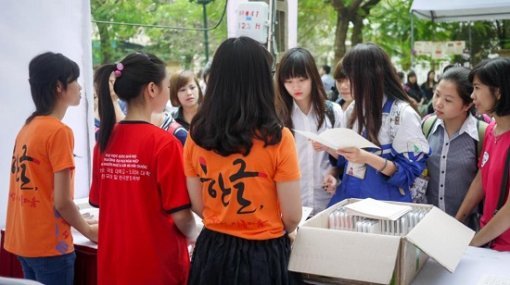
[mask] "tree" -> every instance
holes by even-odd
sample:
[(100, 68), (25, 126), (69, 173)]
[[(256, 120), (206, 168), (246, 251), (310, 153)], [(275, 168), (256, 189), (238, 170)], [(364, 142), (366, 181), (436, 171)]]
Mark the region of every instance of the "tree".
[(362, 32), (364, 25), (363, 20), (369, 15), (370, 11), (381, 0), (328, 0), (333, 7), (337, 14), (336, 17), (336, 26), (334, 46), (335, 52), (335, 62), (338, 62), (342, 58), (346, 51), (346, 41), (350, 23), (354, 24), (353, 25), (351, 40), (352, 46), (362, 41)]
[(314, 55), (318, 65), (325, 64), (331, 64), (330, 61), (332, 59), (330, 55), (333, 51), (334, 29), (335, 12), (329, 4), (324, 1), (310, 0), (298, 0), (298, 45), (307, 49)]
[[(152, 42), (150, 49), (170, 60), (178, 62), (186, 69), (192, 69), (193, 63), (205, 64), (203, 29), (202, 6), (188, 1), (175, 1), (175, 2), (160, 9), (159, 16), (161, 20), (160, 24), (180, 28), (176, 29), (155, 30), (155, 29), (148, 30), (148, 34), (151, 38), (158, 39)], [(209, 28), (217, 24), (223, 14), (226, 3), (222, 1), (215, 1), (207, 5), (208, 23)], [(225, 17), (218, 28), (209, 31), (209, 43), (211, 50), (215, 50), (218, 45), (226, 38), (227, 32)]]
[(503, 49), (510, 49), (510, 20), (503, 20), (499, 21), (496, 21), (497, 32), (499, 41), (499, 46)]
[[(126, 53), (136, 50), (142, 50), (153, 53), (167, 62), (175, 62), (186, 68), (192, 68), (192, 63), (202, 61), (203, 49), (202, 12), (202, 6), (185, 0), (164, 1), (158, 0), (139, 0), (135, 1), (121, 0), (91, 0), (91, 6), (92, 18), (96, 21), (97, 33), (101, 47), (93, 49), (94, 53), (99, 55), (99, 63), (111, 62), (123, 57)], [(220, 19), (225, 7), (225, 1), (213, 1), (207, 8), (210, 27), (217, 23)], [(216, 29), (210, 31), (210, 45), (214, 50), (226, 36), (226, 24), (224, 20)], [(142, 25), (121, 25), (98, 22), (99, 21), (138, 24)]]
[[(369, 28), (364, 30), (364, 35), (366, 39), (379, 45), (393, 58), (397, 58), (397, 60), (404, 70), (411, 69), (411, 20), (410, 9), (413, 2), (405, 0), (382, 0), (380, 4), (371, 9), (371, 13), (367, 19)], [(458, 23), (436, 23), (431, 21), (419, 20), (414, 16), (414, 39), (424, 41), (435, 41), (450, 40), (452, 36), (452, 32), (458, 29)], [(432, 58), (423, 56), (416, 59), (430, 61), (432, 66), (436, 63)]]
[[(317, 61), (322, 61), (334, 65), (346, 53), (346, 43), (350, 34), (351, 46), (363, 41), (363, 32), (365, 25), (366, 19), (369, 15), (371, 9), (381, 0), (325, 0), (321, 1), (313, 0), (300, 0), (298, 5), (298, 41), (301, 46), (309, 49), (312, 53), (317, 55)], [(330, 51), (333, 51), (332, 62), (330, 62)]]
[[(459, 56), (455, 56), (453, 59), (454, 62), (462, 62), (469, 61), (474, 64), (488, 57), (488, 55), (496, 51), (500, 42), (499, 43), (496, 21), (478, 21), (470, 23), (457, 23), (457, 29), (453, 30), (449, 39), (456, 40), (462, 40), (466, 41), (466, 46), (470, 52), (470, 58), (463, 58)], [(470, 37), (472, 41), (469, 41)]]
[[(148, 0), (129, 1), (109, 0), (91, 0), (91, 10), (92, 18), (97, 21), (105, 21), (129, 23), (143, 23), (152, 24), (153, 18), (150, 12), (154, 12), (158, 5), (152, 1)], [(117, 47), (119, 42), (128, 41), (141, 31), (140, 27), (124, 25), (114, 25), (96, 22), (101, 48), (100, 50), (102, 63), (111, 62), (121, 56)], [(141, 13), (138, 11), (147, 11), (150, 13)]]

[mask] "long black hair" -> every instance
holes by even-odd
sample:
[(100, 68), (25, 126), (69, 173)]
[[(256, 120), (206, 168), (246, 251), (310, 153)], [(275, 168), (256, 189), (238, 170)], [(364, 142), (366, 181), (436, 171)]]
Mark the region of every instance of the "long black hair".
[(44, 115), (49, 115), (54, 109), (57, 99), (56, 88), (59, 81), (64, 89), (67, 89), (68, 84), (74, 81), (79, 77), (80, 73), (78, 65), (73, 61), (59, 53), (47, 52), (34, 57), (29, 64), (29, 80), (32, 98), (35, 105), (36, 109), (26, 120), (27, 125), (35, 116)]
[(348, 125), (351, 129), (356, 120), (358, 124), (358, 132), (361, 133), (366, 127), (368, 140), (380, 146), (378, 136), (382, 123), (382, 109), (383, 95), (386, 95), (388, 99), (398, 99), (410, 103), (409, 97), (402, 88), (395, 69), (386, 53), (377, 45), (370, 43), (364, 43), (357, 45), (346, 53), (342, 61), (344, 71), (351, 83), (352, 94), (355, 101), (355, 107), (354, 111), (349, 119)]
[(317, 130), (319, 130), (325, 119), (326, 108), (325, 103), (326, 97), (326, 93), (314, 59), (310, 52), (307, 50), (299, 47), (290, 49), (284, 53), (276, 71), (277, 90), (276, 90), (282, 104), (279, 108), (280, 114), (284, 122), (285, 126), (291, 129), (293, 128), (292, 115), (293, 98), (286, 89), (284, 85), (287, 79), (299, 77), (306, 78), (311, 80), (311, 103), (317, 115)]
[(113, 71), (116, 77), (113, 88), (118, 97), (123, 100), (129, 105), (132, 100), (138, 97), (142, 94), (143, 87), (153, 81), (159, 87), (166, 76), (166, 71), (164, 62), (152, 54), (137, 53), (130, 54), (118, 63), (112, 64), (105, 64), (96, 70), (94, 78), (96, 93), (98, 94), (100, 123), (98, 141), (101, 151), (105, 150), (112, 131), (116, 121), (113, 103), (110, 96), (109, 79)]
[(282, 125), (278, 118), (274, 104), (275, 98), (271, 70), (272, 58), (268, 51), (257, 42), (247, 37), (240, 37), (227, 39), (220, 45), (215, 54), (211, 66), (211, 70), (203, 103), (191, 123), (190, 132), (191, 137), (199, 146), (225, 156), (235, 153), (246, 155), (250, 153), (254, 138), (264, 141), (265, 146), (280, 143), (282, 134)]

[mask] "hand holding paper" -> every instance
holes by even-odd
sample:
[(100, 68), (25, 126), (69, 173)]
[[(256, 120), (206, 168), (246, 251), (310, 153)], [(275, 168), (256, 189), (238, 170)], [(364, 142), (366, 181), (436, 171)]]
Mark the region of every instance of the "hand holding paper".
[(375, 148), (379, 149), (379, 147), (374, 144), (363, 137), (354, 131), (350, 129), (346, 128), (333, 128), (325, 131), (318, 135), (311, 132), (298, 130), (294, 129), (294, 133), (304, 136), (313, 141), (319, 142), (319, 143), (328, 147), (336, 150), (344, 148), (354, 147), (361, 148)]

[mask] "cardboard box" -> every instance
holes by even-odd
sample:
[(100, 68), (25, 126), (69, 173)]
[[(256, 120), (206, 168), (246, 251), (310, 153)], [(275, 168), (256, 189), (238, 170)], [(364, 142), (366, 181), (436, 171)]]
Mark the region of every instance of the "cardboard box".
[(397, 236), (328, 229), (328, 218), (331, 213), (341, 206), (360, 200), (357, 199), (346, 199), (321, 212), (303, 224), (299, 229), (292, 248), (289, 266), (289, 270), (303, 273), (307, 277), (326, 284), (359, 284), (357, 281), (380, 284), (394, 284), (405, 285), (410, 284), (430, 256), (449, 271), (453, 272), (474, 235), (473, 231), (441, 210), (431, 205), (404, 203), (396, 203), (430, 209), (424, 218), (405, 236)]

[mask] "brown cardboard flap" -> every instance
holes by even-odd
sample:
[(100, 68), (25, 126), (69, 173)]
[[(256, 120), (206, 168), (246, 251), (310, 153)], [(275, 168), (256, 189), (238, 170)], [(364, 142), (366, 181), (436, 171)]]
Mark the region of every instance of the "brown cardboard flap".
[(436, 207), (432, 207), (428, 214), (422, 220), (418, 225), (417, 224), (405, 238), (422, 250), (428, 255), (435, 260), (449, 271), (453, 272), (458, 264), (465, 250), (474, 236), (474, 232), (463, 224)]
[(299, 229), (297, 237), (294, 242), (289, 264), (289, 270), (294, 271), (331, 277), (348, 279), (379, 283), (388, 284), (391, 280), (396, 263), (397, 256), (399, 252), (400, 237), (396, 236), (388, 236), (308, 227), (303, 227)]

